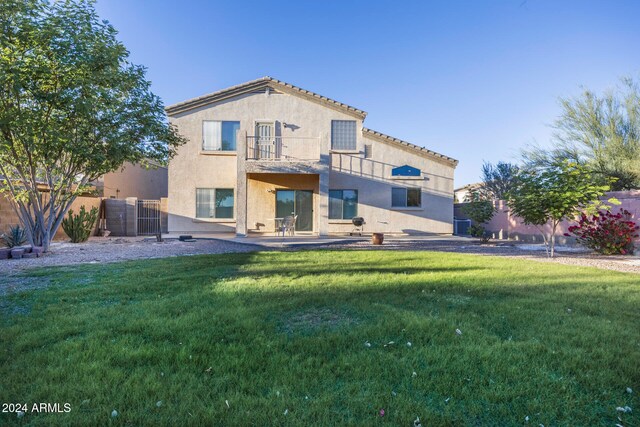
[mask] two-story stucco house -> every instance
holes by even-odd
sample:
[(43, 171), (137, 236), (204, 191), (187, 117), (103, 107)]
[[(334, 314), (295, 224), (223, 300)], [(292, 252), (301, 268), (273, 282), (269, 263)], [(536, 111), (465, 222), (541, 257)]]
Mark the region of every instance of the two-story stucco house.
[(256, 233), (273, 233), (281, 217), (297, 214), (296, 232), (320, 235), (349, 232), (353, 229), (352, 218), (358, 216), (366, 221), (364, 232), (414, 233), (452, 233), (455, 159), (363, 127), (366, 112), (270, 77), (266, 77), (167, 107), (169, 119), (188, 140), (169, 163), (168, 222), (169, 232), (182, 233), (234, 232), (240, 236)]

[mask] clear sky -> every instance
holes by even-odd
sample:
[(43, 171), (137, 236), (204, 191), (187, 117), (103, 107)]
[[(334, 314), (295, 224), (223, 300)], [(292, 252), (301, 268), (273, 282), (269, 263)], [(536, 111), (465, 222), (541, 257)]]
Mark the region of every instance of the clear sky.
[(582, 86), (598, 91), (615, 86), (621, 76), (640, 76), (640, 0), (571, 1), (567, 0), (405, 1), (296, 0), (292, 1), (97, 0), (98, 13), (114, 25), (135, 62), (146, 66), (155, 91), (167, 105), (268, 75), (367, 111), (365, 126), (458, 159), (460, 163), (456, 171), (456, 187), (479, 180), (482, 161), (514, 161), (520, 148), (535, 141), (543, 146), (551, 143), (551, 124), (559, 113), (558, 96), (579, 95)]

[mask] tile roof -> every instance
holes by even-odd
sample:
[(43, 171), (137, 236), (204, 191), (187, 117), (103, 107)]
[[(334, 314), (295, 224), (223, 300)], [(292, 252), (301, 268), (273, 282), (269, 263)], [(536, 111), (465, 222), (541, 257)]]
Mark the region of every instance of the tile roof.
[[(248, 93), (252, 93), (269, 87), (282, 92), (302, 97), (337, 109), (343, 112), (364, 120), (367, 114), (365, 111), (356, 108), (332, 99), (268, 76), (267, 76), (205, 95), (168, 106), (164, 109), (170, 117), (204, 106)], [(383, 141), (414, 150), (433, 159), (440, 160), (454, 166), (458, 165), (458, 160), (452, 158), (413, 144), (367, 128), (361, 129), (365, 135), (377, 138)]]
[(165, 108), (166, 112), (170, 116), (182, 113), (192, 109), (204, 106), (213, 103), (269, 87), (278, 90), (282, 92), (300, 96), (307, 99), (334, 107), (344, 112), (355, 116), (363, 120), (366, 116), (367, 112), (332, 99), (298, 87), (294, 85), (267, 76), (209, 94), (171, 105)]
[(458, 160), (452, 158), (447, 156), (428, 149), (382, 133), (363, 127), (362, 131), (365, 136), (369, 136), (374, 137), (379, 139), (399, 146), (403, 146), (417, 151), (432, 158), (435, 158), (446, 162), (454, 166), (458, 165)]

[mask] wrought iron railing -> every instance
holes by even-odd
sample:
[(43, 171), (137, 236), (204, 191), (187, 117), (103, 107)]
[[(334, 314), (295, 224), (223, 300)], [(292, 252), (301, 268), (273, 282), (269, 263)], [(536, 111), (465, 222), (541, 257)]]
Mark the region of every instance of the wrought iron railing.
[(277, 161), (316, 161), (320, 159), (320, 137), (269, 137), (247, 136), (247, 160)]

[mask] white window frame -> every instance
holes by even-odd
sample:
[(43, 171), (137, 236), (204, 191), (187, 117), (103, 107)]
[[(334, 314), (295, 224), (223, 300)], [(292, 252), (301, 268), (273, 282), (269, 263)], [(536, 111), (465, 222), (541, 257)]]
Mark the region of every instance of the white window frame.
[[(391, 192), (391, 207), (394, 209), (422, 209), (422, 189), (414, 187), (392, 187)], [(408, 206), (408, 196), (409, 190), (418, 191), (419, 197), (419, 202), (420, 202), (418, 206)], [(404, 190), (404, 205), (393, 205), (393, 194), (394, 190)]]
[[(198, 220), (211, 220), (215, 219), (230, 220), (235, 220), (236, 196), (236, 192), (234, 188), (222, 188), (200, 187), (195, 188), (195, 213), (194, 218)], [(216, 209), (215, 204), (217, 192), (221, 190), (228, 190), (232, 191), (233, 197), (232, 217), (220, 217), (216, 216)], [(209, 209), (211, 213), (211, 216), (198, 216), (198, 190), (207, 190), (212, 191), (212, 196), (213, 206), (210, 206)]]
[[(237, 133), (235, 136), (236, 139), (235, 144), (235, 149), (231, 150), (227, 150), (223, 149), (223, 140), (222, 136), (224, 123), (240, 123), (240, 120), (202, 120), (202, 140), (201, 151), (208, 153), (235, 153), (237, 150)], [(215, 123), (219, 124), (217, 129), (213, 129), (212, 138), (218, 140), (211, 143), (213, 144), (207, 144), (207, 123)]]
[[(340, 200), (341, 202), (341, 218), (331, 218), (329, 215), (329, 220), (333, 221), (340, 220), (350, 220), (353, 218), (344, 218), (344, 191), (353, 191), (356, 196), (356, 212), (355, 216), (357, 217), (359, 214), (359, 192), (357, 189), (350, 188), (346, 189), (329, 189), (329, 206), (331, 203), (331, 198), (330, 196), (331, 192), (338, 191), (342, 192), (342, 196)], [(331, 211), (330, 206), (329, 208), (329, 214)]]

